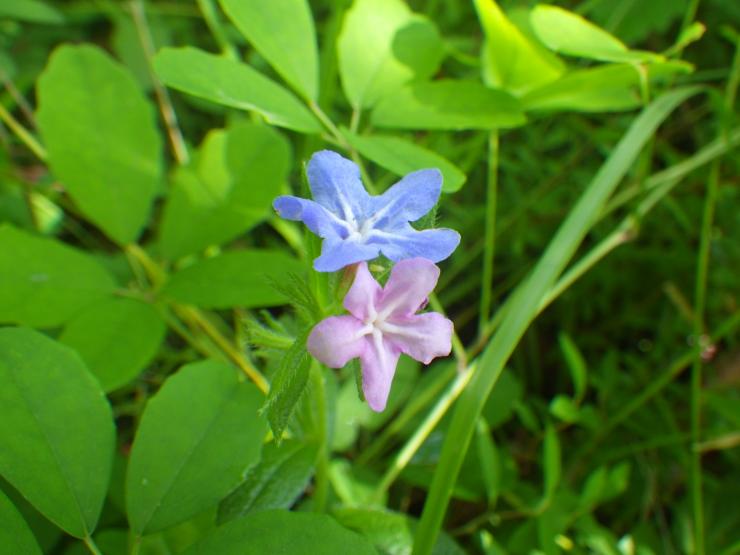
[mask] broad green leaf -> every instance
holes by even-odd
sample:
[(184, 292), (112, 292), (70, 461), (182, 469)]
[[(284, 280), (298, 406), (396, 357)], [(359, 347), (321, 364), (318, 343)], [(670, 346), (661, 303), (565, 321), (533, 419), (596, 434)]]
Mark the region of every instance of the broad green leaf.
[(318, 93), (318, 55), (314, 24), (308, 0), (271, 0), (267, 2), (260, 0), (220, 0), (221, 7), (241, 32), (284, 79), (306, 98), (316, 100)]
[(279, 510), (271, 510), (248, 514), (242, 518), (233, 520), (218, 528), (210, 535), (187, 550), (185, 555), (261, 555), (272, 554), (309, 555), (331, 555), (341, 553), (356, 555), (376, 555), (377, 553), (370, 543), (359, 535), (342, 527), (332, 518), (322, 514), (303, 512), (291, 512)]
[(171, 260), (199, 252), (212, 245), (219, 245), (236, 237), (266, 218), (271, 212), (271, 201), (279, 195), (291, 164), (290, 146), (286, 139), (271, 127), (245, 122), (237, 122), (225, 130), (213, 130), (207, 135), (192, 164), (175, 170), (172, 186), (164, 209), (160, 242), (164, 254)]
[[(357, 508), (339, 508), (332, 512), (333, 516), (344, 526), (359, 533), (365, 537), (375, 546), (379, 553), (390, 554), (410, 554), (413, 546), (413, 534), (418, 522), (404, 514), (379, 509)], [(465, 551), (448, 535), (442, 532), (432, 550), (432, 555), (464, 555)]]
[(372, 113), (372, 123), (380, 127), (411, 129), (440, 129), (449, 130), (506, 128), (520, 126), (526, 121), (518, 100), (504, 91), (490, 89), (475, 81), (461, 80), (442, 80), (433, 82), (422, 83), (405, 87), (384, 98), (375, 108)]
[(158, 393), (149, 400), (134, 440), (126, 479), (127, 511), (132, 530), (138, 534), (155, 532), (177, 524), (217, 504), (219, 500), (240, 483), (245, 471), (258, 460), (263, 439), (267, 430), (265, 420), (256, 414), (262, 401), (260, 391), (252, 384), (242, 380), (236, 369), (216, 361), (205, 361), (185, 366), (167, 380)]
[(434, 24), (424, 17), (412, 13), (403, 0), (355, 0), (350, 10), (346, 13), (340, 35), (337, 42), (339, 70), (345, 95), (355, 109), (367, 108), (402, 85), (413, 80), (425, 79), (433, 75), (439, 67), (443, 54), (442, 41)]
[(269, 393), (264, 406), (271, 429), (276, 440), (280, 441), (296, 406), (307, 385), (312, 360), (306, 349), (306, 342), (311, 328), (308, 328), (297, 338), (293, 344), (284, 354), (281, 360), (280, 365), (272, 380)]
[(115, 285), (111, 277), (96, 261), (85, 254), (56, 240), (38, 237), (8, 225), (0, 225), (0, 315), (0, 322), (13, 323), (37, 327), (53, 327), (62, 324), (87, 306), (107, 297), (114, 291)]
[(579, 15), (559, 7), (542, 4), (535, 7), (531, 12), (530, 19), (534, 32), (547, 47), (557, 52), (569, 55), (608, 62), (633, 62), (660, 61), (664, 60), (663, 56), (648, 52), (630, 50), (617, 38)]
[(44, 2), (37, 0), (4, 0), (0, 5), (0, 19), (7, 18), (35, 23), (48, 24), (60, 24), (65, 22), (64, 17), (58, 10)]
[(351, 145), (355, 148), (365, 157), (397, 175), (402, 176), (417, 170), (431, 168), (438, 168), (443, 173), (443, 182), (442, 191), (450, 193), (458, 190), (466, 180), (466, 176), (459, 168), (443, 157), (436, 153), (400, 137), (377, 135), (371, 136), (354, 134), (346, 130), (342, 130)]
[(250, 512), (269, 509), (288, 509), (304, 491), (313, 473), (319, 446), (314, 443), (303, 443), (293, 440), (285, 440), (278, 445), (274, 442), (264, 446), (260, 462), (249, 470), (243, 483), (219, 504), (218, 522), (223, 523), (245, 515)]
[(97, 382), (74, 351), (37, 332), (22, 328), (0, 328), (0, 446), (0, 473), (44, 515), (68, 533), (77, 537), (89, 536), (96, 526), (108, 487), (115, 437), (111, 409)]
[(37, 116), (40, 131), (46, 147), (52, 171), (62, 183), (83, 214), (113, 240), (121, 245), (135, 241), (148, 221), (152, 202), (160, 186), (161, 174), (161, 140), (155, 125), (154, 110), (129, 72), (97, 47), (64, 45), (55, 50), (38, 82), (37, 90), (39, 105)]
[(67, 323), (58, 340), (75, 349), (80, 355), (106, 392), (114, 390), (126, 384), (136, 377), (154, 358), (165, 335), (166, 326), (158, 312), (149, 304), (129, 298), (110, 298), (91, 306)]
[[(526, 111), (555, 110), (572, 110), (586, 112), (617, 111), (633, 109), (642, 103), (640, 92), (640, 75), (634, 66), (627, 64), (616, 64), (573, 71), (565, 75), (560, 79), (528, 93), (521, 100)], [(663, 79), (676, 74), (690, 72), (691, 66), (682, 62), (669, 61), (664, 63), (649, 64), (644, 67), (648, 82)]]
[(41, 555), (42, 552), (36, 540), (24, 519), (10, 500), (6, 496), (0, 489), (0, 544), (5, 553), (23, 555)]
[(517, 95), (521, 94), (555, 80), (565, 71), (564, 64), (555, 56), (542, 47), (537, 41), (530, 38), (506, 16), (494, 0), (475, 0), (475, 5), (485, 36), (485, 41), (481, 51), (482, 61), (482, 71), (484, 82), (491, 87), (500, 88)]
[(288, 273), (302, 274), (305, 268), (301, 262), (279, 250), (255, 250), (230, 251), (215, 257), (202, 260), (172, 275), (163, 288), (162, 294), (177, 301), (207, 308), (227, 308), (236, 306), (249, 307), (263, 307), (279, 305), (285, 302), (284, 297), (270, 282), (283, 280)]
[(577, 399), (582, 399), (585, 393), (587, 382), (587, 366), (584, 358), (578, 347), (569, 335), (565, 332), (561, 332), (558, 337), (560, 347), (569, 369), (574, 386), (574, 397)]
[(293, 94), (246, 64), (212, 54), (190, 47), (183, 48), (162, 48), (153, 59), (155, 70), (160, 79), (168, 86), (198, 97), (223, 105), (243, 110), (254, 111), (260, 114), (269, 122), (275, 125), (306, 133), (316, 133), (322, 131), (319, 122)]
[(548, 424), (545, 430), (543, 445), (543, 468), (545, 497), (550, 498), (554, 493), (560, 481), (561, 469), (561, 454), (559, 438), (554, 427)]

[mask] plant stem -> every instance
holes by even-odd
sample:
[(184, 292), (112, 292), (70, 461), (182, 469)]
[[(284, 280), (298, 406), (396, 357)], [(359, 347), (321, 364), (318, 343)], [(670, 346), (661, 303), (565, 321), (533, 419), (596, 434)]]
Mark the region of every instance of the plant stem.
[(90, 552), (94, 555), (102, 555), (102, 553), (97, 546), (91, 536), (88, 535), (83, 538), (83, 542), (84, 542)]
[(154, 71), (151, 61), (155, 53), (154, 42), (148, 24), (144, 7), (143, 0), (131, 0), (130, 7), (133, 19), (146, 61), (147, 68), (153, 87), (171, 145), (174, 156), (178, 164), (183, 165), (189, 163), (190, 157), (181, 131), (179, 127), (176, 113), (172, 105), (168, 91), (163, 85)]
[(488, 167), (486, 197), (486, 204), (483, 263), (482, 274), (478, 331), (479, 335), (483, 334), (490, 316), (494, 257), (495, 253), (497, 197), (499, 153), (499, 140), (497, 131), (493, 130), (489, 133), (488, 148)]
[(238, 59), (238, 52), (228, 39), (223, 27), (218, 17), (217, 12), (212, 0), (197, 0), (197, 4), (210, 31), (220, 48), (223, 54), (228, 58), (234, 60)]
[(702, 484), (701, 454), (699, 447), (701, 440), (701, 408), (703, 351), (705, 336), (704, 315), (706, 303), (706, 294), (713, 219), (719, 183), (719, 163), (715, 162), (711, 167), (704, 208), (697, 264), (695, 289), (693, 334), (699, 348), (694, 356), (691, 375), (691, 465), (690, 470), (692, 498), (692, 510), (694, 525), (694, 552), (698, 555), (705, 554), (705, 543)]
[(385, 493), (425, 441), (469, 382), (475, 371), (475, 363), (466, 370), (457, 374), (456, 378), (447, 391), (442, 395), (421, 424), (399, 452), (391, 465), (386, 472), (373, 494), (372, 502), (380, 503)]
[(329, 462), (328, 425), (325, 384), (321, 366), (314, 361), (311, 366), (311, 382), (314, 390), (317, 409), (317, 424), (319, 447), (315, 477), (315, 489), (313, 499), (315, 512), (326, 512), (329, 484)]
[(45, 162), (47, 158), (47, 152), (37, 139), (15, 119), (11, 113), (6, 110), (4, 106), (0, 103), (0, 118), (16, 135), (40, 160)]

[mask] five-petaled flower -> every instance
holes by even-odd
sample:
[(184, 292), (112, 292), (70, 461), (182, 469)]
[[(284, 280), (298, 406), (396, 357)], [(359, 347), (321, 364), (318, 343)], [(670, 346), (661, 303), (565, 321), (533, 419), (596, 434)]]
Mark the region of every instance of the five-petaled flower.
[(416, 230), (408, 223), (417, 220), (429, 212), (435, 205), (441, 192), (442, 176), (438, 169), (419, 170), (407, 175), (381, 195), (371, 197), (362, 186), (358, 165), (334, 152), (326, 150), (314, 153), (307, 166), (307, 176), (314, 201), (291, 196), (279, 196), (273, 205), (279, 215), (287, 219), (301, 221), (313, 232), (324, 239), (321, 255), (314, 260), (314, 269), (323, 272), (332, 272), (354, 263), (370, 260), (382, 254), (393, 262), (416, 257), (423, 257), (435, 263), (447, 258), (459, 244), (460, 236), (456, 231), (449, 229)]
[(399, 356), (403, 353), (427, 365), (436, 357), (449, 355), (451, 348), (452, 322), (440, 314), (432, 312), (416, 314), (425, 304), (439, 277), (439, 268), (432, 262), (423, 258), (411, 258), (397, 263), (392, 269), (385, 287), (381, 287), (371, 274), (365, 262), (358, 264), (355, 279), (343, 302), (350, 315), (328, 317), (316, 325), (310, 333), (307, 346), (309, 352), (328, 367), (341, 368), (351, 359), (359, 357), (361, 362), (363, 391), (369, 406), (377, 412), (385, 408)]

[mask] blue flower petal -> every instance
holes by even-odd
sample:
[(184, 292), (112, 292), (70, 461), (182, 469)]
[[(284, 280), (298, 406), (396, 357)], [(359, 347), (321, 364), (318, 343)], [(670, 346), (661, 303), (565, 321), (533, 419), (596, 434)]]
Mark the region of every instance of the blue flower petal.
[(314, 154), (308, 163), (306, 171), (310, 187), (314, 200), (343, 220), (355, 225), (364, 219), (370, 208), (371, 200), (362, 183), (358, 166), (353, 162), (332, 151), (324, 150)]
[(378, 245), (370, 245), (351, 240), (339, 240), (328, 238), (322, 243), (322, 252), (320, 256), (314, 260), (314, 269), (321, 272), (332, 272), (337, 271), (348, 265), (375, 258), (379, 255), (380, 251)]
[(441, 172), (436, 169), (426, 169), (410, 173), (378, 197), (373, 197), (374, 227), (380, 229), (403, 229), (407, 222), (418, 220), (432, 209), (439, 199), (443, 180)]
[(342, 238), (348, 235), (347, 225), (314, 201), (286, 195), (278, 197), (273, 201), (273, 207), (281, 217), (290, 220), (301, 221), (314, 233), (324, 238)]
[(450, 256), (460, 242), (460, 234), (450, 229), (431, 229), (418, 231), (408, 226), (405, 231), (390, 233), (378, 231), (372, 233), (369, 243), (378, 246), (383, 255), (395, 262), (405, 259), (419, 257), (427, 259), (433, 262), (438, 262)]

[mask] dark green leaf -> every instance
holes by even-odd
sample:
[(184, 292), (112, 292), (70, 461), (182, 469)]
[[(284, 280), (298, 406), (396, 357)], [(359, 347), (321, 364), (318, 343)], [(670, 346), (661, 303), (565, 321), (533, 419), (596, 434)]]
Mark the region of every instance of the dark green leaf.
[(271, 0), (267, 2), (260, 0), (220, 0), (221, 6), (240, 31), (269, 62), (281, 76), (306, 98), (316, 100), (318, 93), (318, 56), (313, 18), (307, 0)]
[(561, 350), (565, 358), (570, 371), (574, 386), (574, 397), (577, 399), (582, 399), (586, 389), (587, 381), (587, 367), (586, 362), (578, 347), (569, 335), (563, 332), (558, 337)]
[(344, 528), (329, 516), (313, 513), (296, 513), (278, 510), (272, 510), (249, 514), (239, 519), (233, 520), (218, 528), (210, 535), (187, 550), (185, 555), (264, 555), (268, 554), (313, 555), (334, 555), (341, 553), (356, 555), (373, 555), (377, 553), (370, 543), (360, 536)]
[(164, 254), (172, 260), (201, 251), (212, 245), (219, 245), (234, 238), (264, 220), (271, 212), (271, 202), (280, 192), (291, 164), (290, 146), (283, 136), (269, 126), (241, 122), (231, 125), (228, 130), (213, 130), (206, 137), (192, 165), (175, 170), (172, 187), (163, 214), (160, 243)]
[(105, 391), (111, 391), (124, 385), (133, 379), (149, 364), (156, 354), (165, 334), (166, 325), (156, 310), (150, 305), (137, 300), (124, 298), (112, 298), (95, 304), (67, 323), (59, 339), (77, 351), (86, 363), (91, 372), (95, 375)]
[(311, 364), (311, 358), (306, 350), (306, 341), (311, 328), (304, 331), (284, 354), (279, 367), (272, 381), (266, 402), (263, 408), (267, 413), (267, 417), (275, 438), (279, 442), (293, 412), (307, 385)]
[(21, 328), (0, 328), (0, 427), (0, 473), (43, 514), (71, 535), (81, 537), (91, 534), (95, 528), (108, 487), (115, 437), (110, 406), (95, 379), (75, 352), (37, 332)]
[(545, 431), (543, 446), (543, 463), (544, 483), (545, 497), (550, 498), (554, 493), (560, 481), (561, 469), (561, 457), (560, 444), (557, 433), (554, 426), (547, 424)]
[(319, 123), (303, 104), (290, 92), (247, 65), (239, 62), (204, 52), (195, 48), (165, 48), (159, 51), (153, 62), (157, 74), (166, 85), (201, 98), (227, 106), (243, 110), (256, 111), (272, 124), (307, 133), (315, 133), (321, 131)]
[(340, 74), (345, 95), (355, 109), (367, 108), (402, 85), (413, 80), (427, 78), (435, 73), (442, 59), (443, 49), (441, 40), (434, 24), (424, 17), (413, 14), (402, 0), (356, 0), (347, 13), (337, 42)]
[(346, 130), (342, 130), (350, 143), (354, 147), (365, 157), (397, 175), (402, 176), (417, 170), (431, 168), (438, 168), (443, 173), (443, 182), (442, 191), (450, 193), (458, 190), (466, 180), (466, 176), (459, 168), (443, 157), (436, 153), (400, 137), (377, 135), (356, 135)]
[(227, 308), (237, 306), (250, 307), (262, 307), (279, 305), (285, 303), (285, 298), (271, 286), (271, 281), (284, 279), (285, 275), (291, 272), (302, 273), (305, 265), (281, 251), (259, 250), (243, 250), (225, 253), (218, 256), (200, 261), (172, 275), (163, 290), (163, 294), (178, 301), (207, 308)]
[(267, 430), (265, 420), (257, 415), (262, 396), (255, 386), (242, 380), (236, 369), (213, 360), (186, 365), (167, 380), (160, 390), (147, 404), (133, 444), (126, 480), (127, 510), (132, 530), (137, 534), (154, 532), (175, 525), (213, 506), (240, 482), (247, 468), (257, 462), (264, 436)]
[(27, 524), (17, 509), (1, 490), (0, 491), (0, 539), (0, 544), (5, 553), (23, 555), (41, 555), (42, 551)]
[(304, 491), (313, 472), (318, 451), (318, 445), (314, 443), (303, 443), (292, 440), (286, 440), (279, 444), (271, 443), (264, 446), (260, 462), (249, 470), (243, 483), (219, 504), (218, 522), (223, 523), (245, 515), (253, 511), (272, 509), (288, 509)]
[[(416, 520), (400, 513), (376, 509), (354, 508), (339, 508), (332, 513), (341, 524), (361, 534), (371, 542), (381, 554), (406, 554), (411, 553), (413, 542), (413, 532), (418, 524)], [(442, 532), (432, 550), (430, 555), (464, 555), (465, 551), (448, 535)]]
[(62, 324), (84, 308), (110, 295), (114, 289), (113, 280), (105, 270), (85, 254), (52, 239), (41, 238), (7, 225), (0, 225), (0, 321), (39, 327), (52, 327)]
[(514, 97), (503, 91), (490, 89), (475, 81), (459, 80), (440, 80), (405, 87), (384, 98), (376, 107), (372, 113), (372, 123), (381, 127), (411, 129), (444, 129), (448, 130), (505, 128), (520, 126), (526, 121), (518, 101)]
[(101, 50), (89, 45), (78, 46), (64, 45), (55, 50), (38, 82), (38, 123), (47, 150), (51, 168), (85, 216), (117, 243), (126, 244), (136, 240), (149, 218), (151, 204), (160, 186), (161, 174), (161, 141), (155, 125), (154, 111), (131, 74)]

